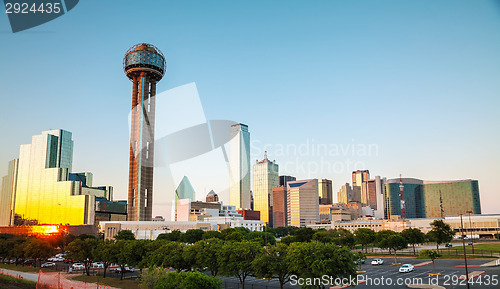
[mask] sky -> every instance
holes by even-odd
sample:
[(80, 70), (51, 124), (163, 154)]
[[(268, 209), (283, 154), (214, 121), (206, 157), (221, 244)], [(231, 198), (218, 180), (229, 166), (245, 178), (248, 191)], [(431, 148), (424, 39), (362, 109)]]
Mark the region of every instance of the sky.
[[(73, 171), (91, 171), (94, 175), (94, 185), (112, 185), (117, 199), (127, 199), (129, 142), (128, 119), (131, 103), (131, 84), (123, 72), (122, 59), (128, 48), (139, 42), (153, 43), (165, 54), (168, 72), (156, 87), (161, 92), (195, 82), (205, 120), (229, 120), (248, 124), (252, 142), (251, 160), (262, 159), (266, 149), (269, 157), (280, 165), (280, 174), (294, 175), (298, 178), (328, 178), (333, 180), (334, 196), (342, 184), (349, 182), (352, 170), (369, 169), (371, 174), (391, 178), (402, 176), (430, 180), (478, 179), (483, 213), (500, 213), (498, 175), (500, 132), (500, 1), (395, 1), (108, 1), (84, 0), (68, 13), (50, 22), (23, 32), (12, 33), (6, 15), (0, 16), (0, 177), (6, 174), (8, 161), (18, 157), (19, 145), (29, 143), (32, 136), (46, 130), (61, 128), (73, 132), (74, 148)], [(173, 195), (172, 187), (167, 186), (155, 175), (154, 215), (170, 216), (168, 203)], [(198, 196), (203, 196), (212, 186), (195, 186)], [(211, 171), (211, 166), (194, 164), (202, 171)], [(222, 177), (213, 179), (214, 187), (220, 187)]]

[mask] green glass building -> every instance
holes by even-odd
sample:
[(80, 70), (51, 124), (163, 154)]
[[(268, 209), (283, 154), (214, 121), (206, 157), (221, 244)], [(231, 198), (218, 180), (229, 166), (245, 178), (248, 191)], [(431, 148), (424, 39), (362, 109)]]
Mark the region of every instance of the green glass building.
[[(462, 214), (470, 211), (474, 214), (481, 214), (478, 180), (436, 181), (425, 181), (417, 179), (407, 178), (402, 178), (406, 214), (406, 218), (437, 218), (454, 215)], [(401, 216), (400, 179), (389, 179), (384, 185), (385, 187), (384, 197), (385, 201), (385, 218), (389, 219), (394, 216)]]

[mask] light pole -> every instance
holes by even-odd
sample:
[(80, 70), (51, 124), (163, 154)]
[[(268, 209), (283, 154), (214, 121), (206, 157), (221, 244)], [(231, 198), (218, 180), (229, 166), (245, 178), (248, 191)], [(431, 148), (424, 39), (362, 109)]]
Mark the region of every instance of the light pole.
[(471, 215), (472, 211), (467, 211), (467, 212), (469, 215), (469, 225), (470, 231), (471, 233), (470, 233), (472, 241), (471, 240), (472, 248), (472, 254), (474, 254), (474, 238), (472, 232), (472, 230)]
[(465, 270), (465, 278), (467, 286), (467, 289), (471, 288), (469, 286), (468, 271), (467, 260), (465, 244), (464, 235), (463, 225), (463, 221), (462, 216), (464, 214), (460, 214), (461, 226), (461, 231), (463, 247), (464, 254)]

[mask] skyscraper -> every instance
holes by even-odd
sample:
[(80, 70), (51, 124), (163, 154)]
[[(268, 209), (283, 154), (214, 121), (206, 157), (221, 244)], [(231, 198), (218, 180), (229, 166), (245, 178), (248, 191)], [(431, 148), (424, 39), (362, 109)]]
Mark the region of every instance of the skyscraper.
[(282, 227), (287, 226), (288, 219), (287, 216), (287, 183), (291, 181), (295, 181), (296, 179), (295, 177), (283, 175), (284, 176), (279, 176), (279, 187), (275, 187), (272, 189), (273, 191), (272, 201), (273, 227)]
[(318, 186), (318, 179), (305, 180), (288, 182), (287, 187), (287, 195), (288, 226), (304, 227), (308, 224), (313, 224), (319, 221), (319, 209)]
[(359, 190), (354, 187), (359, 187), (360, 198), (359, 202), (360, 201), (362, 205), (368, 205), (369, 201), (368, 188), (368, 180), (370, 179), (370, 175), (368, 170), (358, 170), (352, 172), (352, 179), (353, 191)]
[(18, 165), (19, 161), (20, 160), (16, 159), (9, 162), (7, 175), (2, 178), (2, 186), (0, 192), (0, 226), (9, 226), (13, 221), (14, 216), (13, 212), (15, 197), (16, 187), (17, 183)]
[(320, 203), (324, 205), (333, 203), (332, 188), (332, 181), (327, 179), (318, 179), (318, 192), (320, 199)]
[(128, 219), (132, 221), (150, 221), (152, 218), (153, 184), (154, 152), (155, 108), (156, 83), (161, 80), (166, 70), (166, 64), (165, 59), (161, 51), (151, 44), (141, 43), (130, 48), (127, 52), (123, 60), (124, 71), (133, 84), (132, 95), (131, 128), (130, 133), (129, 176), (128, 205)]
[(266, 226), (272, 226), (272, 220), (273, 188), (278, 186), (279, 182), (279, 178), (278, 174), (279, 166), (267, 158), (267, 151), (263, 160), (256, 163), (253, 168), (253, 183), (254, 205), (254, 210), (260, 211), (261, 219)]
[(229, 204), (236, 207), (238, 209), (251, 209), (250, 182), (250, 134), (248, 131), (248, 126), (240, 123), (231, 126), (229, 147), (230, 151), (229, 163), (230, 183), (230, 195)]
[[(71, 132), (60, 130), (44, 131), (39, 135), (32, 136), (32, 144), (21, 145), (20, 149), (17, 182), (15, 194), (14, 211), (15, 217), (22, 223), (58, 224), (60, 223), (73, 225), (94, 224), (95, 196), (105, 197), (105, 191), (95, 190), (91, 188), (82, 188), (82, 183), (78, 181), (68, 181), (69, 173), (72, 167), (73, 143)], [(15, 221), (11, 219), (11, 224)]]

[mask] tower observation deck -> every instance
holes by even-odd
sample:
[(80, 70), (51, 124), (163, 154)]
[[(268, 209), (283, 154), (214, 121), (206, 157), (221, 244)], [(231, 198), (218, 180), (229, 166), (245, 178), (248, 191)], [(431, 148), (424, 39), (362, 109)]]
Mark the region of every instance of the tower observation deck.
[(130, 135), (129, 176), (128, 203), (128, 221), (150, 221), (152, 217), (153, 187), (154, 151), (155, 105), (156, 83), (162, 79), (166, 70), (166, 65), (165, 58), (159, 49), (150, 44), (140, 43), (132, 47), (127, 51), (123, 60), (123, 64), (124, 70), (127, 76), (132, 82), (132, 103)]

